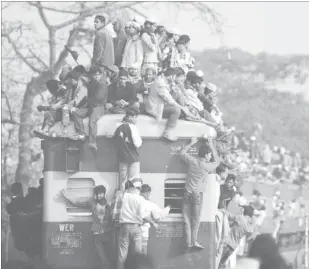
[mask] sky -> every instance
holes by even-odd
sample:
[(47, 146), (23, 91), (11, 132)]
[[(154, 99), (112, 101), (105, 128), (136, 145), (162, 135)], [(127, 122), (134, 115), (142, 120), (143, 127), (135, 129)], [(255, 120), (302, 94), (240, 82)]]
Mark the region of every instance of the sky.
[(263, 51), (271, 53), (286, 54), (309, 54), (309, 37), (307, 28), (309, 24), (309, 2), (212, 2), (207, 4), (222, 15), (224, 22), (224, 38), (212, 35), (204, 22), (197, 18), (197, 13), (190, 11), (182, 10), (177, 14), (171, 14), (161, 9), (157, 14), (164, 14), (161, 18), (167, 24), (174, 25), (191, 36), (192, 40), (192, 49), (201, 50), (211, 47), (225, 46), (232, 47), (237, 47), (253, 53), (257, 53)]
[[(147, 16), (151, 16), (156, 18), (158, 22), (168, 27), (177, 28), (183, 33), (188, 34), (191, 38), (191, 49), (200, 51), (209, 48), (217, 48), (221, 46), (234, 47), (240, 48), (249, 52), (254, 53), (264, 52), (282, 54), (305, 54), (309, 55), (309, 37), (307, 28), (309, 24), (309, 2), (210, 2), (206, 4), (222, 15), (224, 23), (224, 35), (220, 37), (212, 34), (205, 21), (201, 20), (196, 12), (185, 8), (176, 9), (168, 8), (169, 4), (160, 3), (154, 7), (150, 2), (147, 9), (138, 9)], [(39, 33), (41, 21), (33, 8), (31, 12), (25, 8), (25, 3), (20, 2), (18, 8), (7, 10), (2, 14), (5, 20), (14, 20), (19, 19), (36, 22), (37, 30)], [(47, 13), (51, 19), (59, 14)]]

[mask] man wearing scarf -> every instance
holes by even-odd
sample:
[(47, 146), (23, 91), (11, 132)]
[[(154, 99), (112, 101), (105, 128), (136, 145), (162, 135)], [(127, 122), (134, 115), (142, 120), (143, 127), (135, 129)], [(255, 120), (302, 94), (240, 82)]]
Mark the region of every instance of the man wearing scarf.
[(127, 30), (129, 35), (124, 49), (122, 60), (121, 67), (127, 70), (127, 69), (133, 65), (134, 65), (140, 70), (143, 63), (144, 53), (144, 51), (142, 41), (140, 37), (140, 26), (137, 22), (133, 21), (132, 21), (127, 24), (128, 30)]
[(128, 72), (124, 70), (120, 70), (118, 78), (118, 81), (115, 82), (108, 86), (107, 108), (110, 113), (118, 114), (122, 114), (125, 113), (125, 110), (128, 106), (133, 105), (138, 102), (136, 92), (133, 86), (128, 80)]
[(96, 33), (94, 43), (93, 55), (92, 62), (92, 66), (112, 66), (114, 63), (114, 50), (113, 41), (112, 37), (105, 28), (105, 26), (106, 20), (104, 16), (98, 15), (95, 17), (94, 26)]
[(105, 186), (99, 185), (94, 188), (93, 193), (93, 198), (87, 201), (80, 201), (72, 199), (66, 192), (66, 190), (62, 190), (61, 195), (66, 201), (72, 204), (77, 207), (91, 209), (92, 213), (92, 225), (91, 229), (93, 233), (95, 245), (103, 266), (104, 268), (109, 269), (113, 268), (112, 264), (113, 258), (113, 251), (111, 246), (112, 236), (112, 211), (111, 207), (105, 198), (106, 190)]

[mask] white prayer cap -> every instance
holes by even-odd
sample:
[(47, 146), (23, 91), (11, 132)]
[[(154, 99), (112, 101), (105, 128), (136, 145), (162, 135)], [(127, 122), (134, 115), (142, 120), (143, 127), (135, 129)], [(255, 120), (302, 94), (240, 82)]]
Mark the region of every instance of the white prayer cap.
[(255, 142), (256, 138), (255, 136), (251, 136), (250, 138), (253, 142), (254, 140)]
[(143, 183), (141, 179), (139, 178), (135, 178), (130, 180), (134, 187), (136, 188), (140, 188), (141, 187)]
[(145, 21), (145, 19), (139, 16), (134, 16), (132, 20), (138, 23), (138, 24), (143, 25)]
[(206, 88), (212, 92), (217, 92), (218, 88), (217, 90), (217, 86), (211, 83), (208, 83), (206, 86)]
[(137, 21), (131, 20), (133, 21), (128, 21), (125, 26), (128, 27), (132, 26), (138, 30), (142, 29), (141, 28), (140, 22), (139, 24)]
[(131, 68), (136, 69), (140, 69), (140, 65), (137, 63), (133, 63), (133, 65), (132, 63), (130, 67), (129, 65), (129, 70)]
[(197, 69), (196, 74), (198, 77), (203, 77), (204, 75), (203, 71), (199, 70), (198, 71)]

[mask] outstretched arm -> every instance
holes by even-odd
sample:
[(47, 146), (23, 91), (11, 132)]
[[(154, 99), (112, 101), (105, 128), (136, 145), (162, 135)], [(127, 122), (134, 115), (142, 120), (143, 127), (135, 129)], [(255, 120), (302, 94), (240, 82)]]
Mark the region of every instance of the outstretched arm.
[(70, 198), (67, 197), (65, 190), (62, 190), (61, 192), (61, 196), (68, 202), (77, 207), (89, 209), (88, 208), (92, 207), (91, 206), (91, 202), (89, 200), (83, 201), (74, 200)]
[(214, 161), (217, 167), (220, 163), (220, 158), (214, 145), (213, 144), (213, 140), (209, 138), (208, 139), (207, 138), (208, 142), (210, 148), (212, 152), (213, 158), (214, 156)]
[(183, 147), (183, 148), (180, 153), (181, 154), (186, 154), (192, 146), (198, 142), (198, 138), (194, 137), (192, 137), (190, 143)]

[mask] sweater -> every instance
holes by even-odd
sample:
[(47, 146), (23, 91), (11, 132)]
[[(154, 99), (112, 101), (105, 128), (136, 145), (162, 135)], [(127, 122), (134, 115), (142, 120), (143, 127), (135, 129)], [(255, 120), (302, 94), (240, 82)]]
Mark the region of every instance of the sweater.
[(161, 120), (163, 115), (164, 105), (167, 104), (174, 106), (178, 106), (177, 102), (175, 101), (170, 92), (170, 88), (168, 83), (167, 82), (165, 77), (158, 77), (154, 83), (150, 86), (148, 98), (146, 99), (144, 103), (146, 112), (157, 118), (159, 120)]
[(141, 137), (139, 135), (136, 126), (127, 122), (123, 122), (116, 130), (114, 134), (115, 143), (117, 147), (117, 152), (119, 163), (123, 163), (130, 164), (137, 162), (139, 162), (139, 147), (141, 147), (142, 143)]
[(110, 66), (114, 65), (114, 49), (112, 36), (109, 34), (105, 28), (100, 28), (96, 33), (94, 41), (94, 45), (92, 63), (93, 66)]

